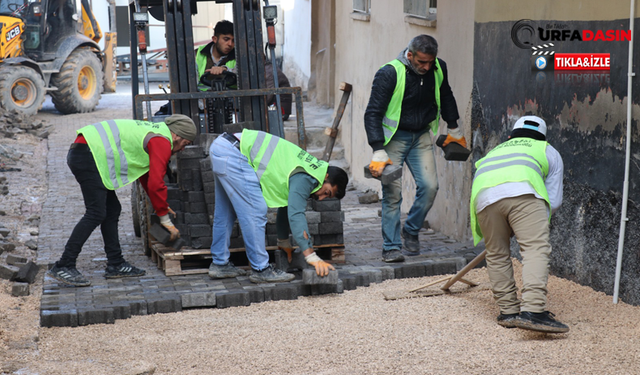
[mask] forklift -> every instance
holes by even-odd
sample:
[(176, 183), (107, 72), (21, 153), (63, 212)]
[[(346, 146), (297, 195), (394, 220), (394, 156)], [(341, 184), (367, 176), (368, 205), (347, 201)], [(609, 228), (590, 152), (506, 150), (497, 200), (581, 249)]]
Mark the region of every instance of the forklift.
[[(301, 87), (278, 87), (275, 57), (275, 35), (274, 26), (276, 22), (277, 8), (269, 5), (268, 0), (264, 0), (264, 6), (257, 0), (215, 0), (216, 3), (232, 3), (237, 75), (234, 82), (238, 89), (226, 89), (227, 84), (209, 82), (212, 91), (200, 91), (195, 59), (195, 51), (191, 16), (197, 12), (198, 1), (144, 0), (144, 8), (134, 0), (130, 5), (131, 67), (137, 67), (139, 55), (142, 60), (142, 69), (145, 93), (139, 93), (140, 78), (137, 69), (132, 69), (131, 82), (134, 119), (158, 122), (163, 120), (152, 115), (149, 103), (153, 101), (170, 101), (172, 113), (188, 115), (198, 127), (198, 137), (195, 143), (206, 150), (217, 134), (239, 132), (243, 129), (260, 130), (285, 138), (280, 95), (292, 95), (295, 101), (298, 146), (306, 150), (306, 142), (303, 115)], [(171, 93), (149, 94), (145, 59), (146, 47), (144, 32), (148, 24), (149, 14), (163, 17), (167, 42), (167, 60), (171, 62), (168, 67)], [(144, 190), (135, 183), (132, 188), (132, 209), (135, 234), (142, 238), (146, 255), (157, 256), (151, 249), (149, 233), (155, 216)], [(173, 155), (167, 174), (169, 184), (180, 182), (181, 191), (190, 191), (188, 185), (182, 184), (178, 169), (182, 155)], [(273, 69), (274, 87), (269, 89), (265, 79), (265, 59), (269, 54), (271, 63), (266, 66)], [(263, 18), (267, 28), (268, 38), (267, 45), (270, 53), (266, 55), (262, 32)], [(267, 99), (276, 95), (276, 108), (270, 110)], [(210, 104), (204, 106), (204, 117), (200, 112), (199, 101)], [(228, 103), (233, 103), (233, 109), (228, 109)]]

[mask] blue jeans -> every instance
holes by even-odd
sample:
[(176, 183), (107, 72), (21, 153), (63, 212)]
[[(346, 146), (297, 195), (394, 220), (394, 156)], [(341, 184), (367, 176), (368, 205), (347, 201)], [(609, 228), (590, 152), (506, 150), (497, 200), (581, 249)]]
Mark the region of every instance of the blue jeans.
[(230, 243), (230, 237), (237, 217), (245, 244), (246, 255), (253, 269), (262, 270), (269, 266), (269, 258), (265, 245), (265, 230), (267, 219), (267, 205), (263, 197), (259, 181), (255, 172), (249, 164), (247, 159), (234, 144), (222, 137), (218, 137), (212, 144), (209, 151), (215, 180), (215, 204), (211, 251), (214, 265), (224, 265), (228, 263), (230, 255), (229, 249)]
[[(417, 235), (435, 199), (438, 188), (438, 184), (432, 139), (429, 128), (422, 132), (414, 133), (401, 130), (397, 130), (390, 142), (384, 148), (393, 164), (402, 166), (406, 163), (415, 180), (416, 188), (416, 196), (405, 223), (405, 229), (409, 234)], [(397, 250), (402, 249), (400, 220), (402, 199), (402, 178), (382, 186), (383, 195), (382, 202), (382, 224), (383, 250)]]

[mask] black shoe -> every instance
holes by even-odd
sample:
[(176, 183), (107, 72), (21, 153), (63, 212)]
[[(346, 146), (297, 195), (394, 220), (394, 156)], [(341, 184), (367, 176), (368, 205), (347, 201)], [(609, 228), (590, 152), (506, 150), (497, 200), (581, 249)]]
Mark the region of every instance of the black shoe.
[(420, 254), (420, 248), (419, 239), (418, 235), (412, 235), (406, 231), (406, 230), (403, 226), (401, 233), (401, 235), (404, 240), (403, 250), (405, 251), (407, 255), (411, 256), (415, 256)]
[(217, 265), (213, 263), (210, 265), (208, 274), (211, 279), (215, 279), (232, 278), (240, 276), (244, 276), (246, 273), (245, 271), (234, 266), (232, 262), (228, 261), (226, 265)]
[(553, 313), (546, 311), (541, 313), (521, 312), (514, 322), (516, 327), (529, 330), (551, 333), (564, 333), (569, 331), (569, 327), (566, 325), (556, 320)]
[(117, 266), (107, 266), (105, 273), (105, 278), (110, 279), (119, 278), (134, 277), (138, 277), (143, 276), (147, 273), (145, 270), (135, 267), (125, 261)]
[(59, 267), (56, 263), (48, 272), (47, 274), (58, 281), (68, 285), (79, 287), (89, 286), (91, 283), (74, 267)]
[(383, 261), (389, 263), (396, 262), (400, 262), (404, 261), (404, 257), (400, 251), (401, 250), (393, 249), (395, 250), (384, 251), (383, 249), (382, 255)]
[(249, 280), (254, 283), (266, 283), (287, 282), (293, 280), (295, 277), (295, 275), (283, 271), (279, 269), (275, 268), (270, 264), (268, 267), (260, 271), (253, 271), (251, 275), (249, 276)]
[(516, 328), (515, 321), (519, 314), (503, 314), (501, 313), (497, 318), (497, 323), (501, 326), (507, 328)]

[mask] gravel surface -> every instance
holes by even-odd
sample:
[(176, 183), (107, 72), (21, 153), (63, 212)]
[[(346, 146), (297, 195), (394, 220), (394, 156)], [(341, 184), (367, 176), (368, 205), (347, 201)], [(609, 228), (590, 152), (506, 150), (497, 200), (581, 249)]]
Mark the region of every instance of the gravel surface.
[[(385, 301), (382, 293), (408, 290), (440, 277), (392, 280), (340, 294), (298, 298), (292, 301), (268, 302), (226, 309), (195, 309), (177, 313), (137, 316), (108, 325), (96, 325), (72, 328), (39, 328), (39, 301), (42, 288), (40, 280), (31, 286), (31, 296), (11, 297), (11, 282), (0, 280), (0, 373), (32, 374), (411, 374), (637, 374), (640, 361), (640, 308), (622, 303), (614, 305), (610, 296), (560, 278), (550, 277), (549, 309), (572, 330), (566, 334), (545, 334), (499, 327), (495, 321), (498, 311), (489, 290), (467, 291), (463, 283), (453, 288), (464, 292), (448, 295)], [(37, 215), (46, 193), (46, 142), (26, 133), (14, 139), (0, 139), (0, 145), (13, 147), (24, 155), (11, 166), (22, 168), (22, 172), (0, 172), (8, 180), (9, 194), (0, 196), (0, 225), (13, 231), (9, 238), (18, 245), (12, 253), (35, 259), (35, 252), (24, 245), (29, 239), (37, 239), (37, 230), (30, 219)], [(485, 285), (488, 281), (485, 269), (475, 269), (465, 277)], [(514, 261), (517, 274), (521, 272), (519, 263)], [(3, 263), (7, 253), (0, 255)]]

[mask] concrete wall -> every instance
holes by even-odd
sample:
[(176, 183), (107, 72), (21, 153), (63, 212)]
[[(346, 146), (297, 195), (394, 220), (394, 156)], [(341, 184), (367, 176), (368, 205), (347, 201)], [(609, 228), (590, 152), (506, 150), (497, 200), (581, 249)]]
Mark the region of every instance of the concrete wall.
[(307, 91), (311, 73), (310, 69), (311, 43), (311, 0), (281, 0), (281, 6), (284, 13), (284, 22), (283, 71), (290, 82), (291, 86), (298, 86)]
[[(363, 117), (368, 101), (373, 78), (378, 68), (398, 55), (413, 37), (420, 34), (434, 35), (439, 44), (439, 57), (448, 62), (449, 78), (461, 117), (459, 123), (470, 140), (470, 118), (473, 65), (473, 35), (474, 0), (452, 2), (439, 2), (436, 27), (426, 27), (406, 21), (401, 2), (372, 1), (369, 20), (352, 13), (352, 1), (336, 1), (335, 6), (335, 87), (343, 81), (353, 84), (353, 92), (341, 123), (342, 139), (347, 159), (351, 167), (353, 183), (360, 188), (371, 188), (381, 192), (379, 181), (365, 179), (362, 170), (371, 160), (372, 152), (367, 140), (363, 122)], [(444, 161), (442, 152), (438, 147), (436, 154), (440, 188), (434, 205), (427, 218), (434, 229), (459, 239), (468, 239), (470, 235), (468, 227), (468, 203), (471, 179), (470, 163)], [(408, 212), (415, 195), (415, 185), (409, 171), (405, 166), (403, 181), (403, 211)], [(334, 105), (338, 104), (341, 94), (334, 96)], [(446, 131), (446, 123), (441, 121), (441, 132)]]
[[(629, 4), (625, 2), (608, 3), (604, 7), (600, 1), (545, 1), (534, 3), (482, 0), (476, 6), (472, 123), (474, 131), (473, 144), (473, 161), (477, 160), (497, 144), (506, 139), (515, 120), (523, 114), (535, 114), (545, 119), (548, 126), (548, 140), (563, 156), (565, 171), (564, 204), (552, 219), (551, 241), (553, 247), (551, 269), (553, 273), (610, 294), (613, 290), (621, 213), (626, 141), (628, 41), (553, 41), (556, 53), (611, 53), (611, 70), (602, 72), (531, 71), (531, 50), (518, 48), (511, 39), (511, 30), (515, 22), (522, 19), (530, 19), (535, 32), (539, 26), (545, 30), (627, 30), (629, 26)], [(619, 298), (628, 303), (640, 304), (640, 281), (637, 276), (640, 269), (640, 211), (637, 205), (640, 200), (639, 135), (635, 119), (632, 129), (629, 212)], [(640, 92), (635, 78), (632, 110), (634, 119), (640, 114), (638, 103)], [(640, 54), (637, 44), (634, 53), (634, 72), (638, 69)], [(542, 43), (537, 32), (531, 39), (533, 44)]]

